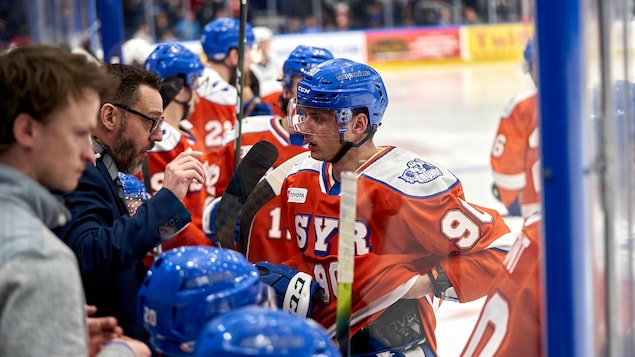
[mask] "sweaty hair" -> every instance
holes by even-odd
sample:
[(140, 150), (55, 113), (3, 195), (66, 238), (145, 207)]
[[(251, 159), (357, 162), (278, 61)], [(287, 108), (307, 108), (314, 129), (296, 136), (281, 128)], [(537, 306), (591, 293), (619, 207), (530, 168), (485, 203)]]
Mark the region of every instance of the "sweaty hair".
[(56, 112), (63, 109), (69, 102), (69, 98), (81, 99), (87, 89), (94, 91), (102, 98), (109, 95), (116, 87), (116, 82), (106, 71), (103, 67), (80, 54), (73, 54), (61, 48), (47, 45), (23, 45), (4, 53), (0, 54), (0, 151), (4, 151), (15, 142), (13, 127), (16, 117), (24, 112), (39, 122), (46, 124)]
[(103, 98), (103, 103), (110, 102), (124, 105), (131, 107), (139, 101), (139, 86), (146, 85), (159, 91), (161, 87), (161, 77), (157, 74), (131, 65), (119, 64), (105, 64), (107, 71), (114, 77), (119, 80), (119, 85), (115, 93), (110, 97)]

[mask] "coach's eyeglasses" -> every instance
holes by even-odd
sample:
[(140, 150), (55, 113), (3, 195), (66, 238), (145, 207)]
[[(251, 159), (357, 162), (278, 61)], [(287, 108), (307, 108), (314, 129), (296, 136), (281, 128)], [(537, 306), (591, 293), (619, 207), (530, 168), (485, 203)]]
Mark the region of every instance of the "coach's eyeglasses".
[(154, 133), (162, 124), (164, 121), (165, 117), (160, 117), (159, 119), (155, 119), (148, 116), (133, 109), (132, 109), (125, 105), (116, 103), (109, 103), (116, 107), (120, 108), (133, 114), (138, 116), (151, 122), (150, 134)]

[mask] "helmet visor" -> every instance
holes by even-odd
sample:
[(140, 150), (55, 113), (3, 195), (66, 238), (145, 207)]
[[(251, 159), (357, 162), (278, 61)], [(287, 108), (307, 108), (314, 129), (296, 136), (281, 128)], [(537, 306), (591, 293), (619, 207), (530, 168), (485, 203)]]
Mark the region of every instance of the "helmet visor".
[(349, 123), (352, 116), (352, 110), (349, 108), (343, 108), (334, 110), (298, 105), (297, 98), (293, 98), (288, 102), (287, 114), (287, 119), (291, 129), (299, 133), (306, 135), (316, 135), (327, 136), (343, 134), (347, 129)]

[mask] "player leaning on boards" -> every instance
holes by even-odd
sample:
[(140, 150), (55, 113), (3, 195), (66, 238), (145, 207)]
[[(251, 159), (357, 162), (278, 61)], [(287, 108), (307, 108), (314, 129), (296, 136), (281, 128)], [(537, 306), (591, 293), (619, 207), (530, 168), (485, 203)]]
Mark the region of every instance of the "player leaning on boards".
[[(25, 45), (0, 55), (0, 167), (0, 243), (2, 247), (0, 251), (0, 356), (94, 356), (112, 338), (121, 336), (121, 329), (112, 318), (89, 318), (87, 323), (86, 315), (92, 308), (85, 309), (85, 301), (77, 261), (73, 252), (50, 231), (70, 219), (70, 214), (61, 201), (49, 192), (49, 188), (67, 192), (76, 188), (84, 166), (95, 161), (90, 140), (91, 131), (96, 125), (96, 117), (101, 97), (108, 95), (116, 84), (104, 70), (81, 55), (75, 55), (56, 47), (40, 45)], [(150, 350), (140, 342), (129, 340), (107, 345), (100, 356), (142, 356)]]
[[(292, 101), (289, 116), (293, 129), (304, 134), (311, 156), (298, 163), (284, 181), (281, 192), (282, 218), (298, 245), (297, 253), (284, 263), (290, 266), (257, 263), (264, 281), (275, 287), (282, 308), (296, 312), (304, 310), (332, 333), (335, 325), (338, 230), (340, 178), (343, 171), (354, 171), (358, 176), (357, 212), (355, 226), (355, 268), (353, 282), (351, 344), (353, 355), (374, 355), (382, 350), (398, 354), (413, 350), (436, 352), (434, 307), (440, 302), (435, 297), (465, 302), (484, 297), (513, 239), (501, 216), (494, 210), (466, 202), (460, 181), (452, 173), (416, 154), (393, 146), (377, 147), (372, 139), (388, 106), (388, 95), (380, 75), (371, 67), (346, 59), (334, 59), (323, 63), (310, 70), (297, 86), (297, 101)], [(319, 292), (305, 300), (295, 289), (306, 290), (306, 285), (298, 289), (298, 278), (309, 277), (319, 285)], [(399, 331), (389, 327), (406, 322)]]

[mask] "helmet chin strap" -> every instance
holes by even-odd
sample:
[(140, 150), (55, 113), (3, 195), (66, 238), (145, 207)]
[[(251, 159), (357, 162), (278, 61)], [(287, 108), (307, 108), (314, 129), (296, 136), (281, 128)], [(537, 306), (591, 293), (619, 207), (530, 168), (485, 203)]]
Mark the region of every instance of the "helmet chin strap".
[(327, 161), (334, 164), (341, 160), (346, 153), (353, 147), (359, 147), (373, 137), (377, 129), (378, 125), (373, 125), (365, 137), (359, 143), (355, 144), (353, 142), (347, 141), (343, 138), (344, 133), (339, 134), (339, 141), (343, 146), (335, 156), (330, 160)]

